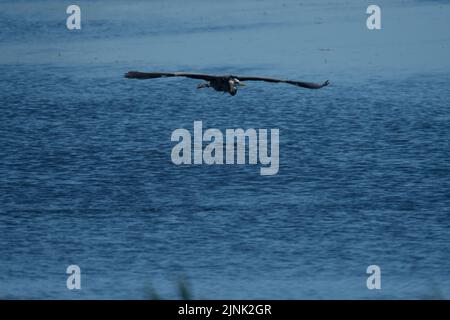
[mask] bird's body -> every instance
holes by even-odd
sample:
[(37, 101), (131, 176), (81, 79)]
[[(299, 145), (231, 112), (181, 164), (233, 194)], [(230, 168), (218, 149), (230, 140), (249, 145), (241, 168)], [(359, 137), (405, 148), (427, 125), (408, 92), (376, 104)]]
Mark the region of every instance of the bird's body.
[(216, 78), (214, 78), (206, 82), (207, 83), (200, 84), (196, 87), (199, 89), (207, 87), (210, 87), (217, 91), (222, 92), (227, 92), (232, 95), (235, 95), (237, 92), (237, 86), (239, 85), (239, 81), (235, 81), (237, 80), (231, 76), (219, 76)]
[(318, 89), (328, 85), (330, 81), (326, 81), (321, 84), (288, 80), (282, 80), (273, 78), (259, 77), (245, 77), (229, 75), (215, 75), (192, 73), (174, 72), (176, 73), (154, 72), (149, 73), (147, 72), (143, 72), (131, 71), (125, 74), (125, 78), (140, 79), (150, 79), (168, 77), (184, 77), (205, 80), (206, 82), (198, 85), (197, 89), (208, 87), (210, 87), (217, 91), (226, 92), (233, 96), (237, 93), (238, 87), (246, 85), (241, 81), (262, 81), (276, 83), (285, 83), (309, 89)]

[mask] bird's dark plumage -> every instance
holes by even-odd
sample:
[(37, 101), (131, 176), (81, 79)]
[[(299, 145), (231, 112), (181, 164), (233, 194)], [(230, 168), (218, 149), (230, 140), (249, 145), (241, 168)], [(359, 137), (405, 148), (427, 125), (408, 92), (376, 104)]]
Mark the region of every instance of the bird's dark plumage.
[(319, 89), (329, 84), (328, 80), (321, 84), (316, 83), (306, 82), (287, 80), (283, 80), (271, 78), (263, 77), (235, 77), (241, 81), (262, 81), (276, 83), (285, 83), (293, 85), (300, 87), (311, 89)]
[(125, 74), (125, 78), (138, 79), (149, 79), (169, 77), (185, 77), (195, 79), (204, 80), (208, 83), (200, 84), (197, 88), (211, 87), (218, 91), (227, 92), (234, 96), (237, 92), (237, 86), (244, 85), (241, 81), (262, 81), (274, 83), (285, 83), (308, 89), (319, 89), (329, 84), (328, 80), (321, 84), (316, 83), (296, 81), (262, 77), (245, 77), (229, 75), (214, 75), (195, 73), (191, 73), (177, 72), (173, 73), (159, 72), (145, 72), (131, 71)]

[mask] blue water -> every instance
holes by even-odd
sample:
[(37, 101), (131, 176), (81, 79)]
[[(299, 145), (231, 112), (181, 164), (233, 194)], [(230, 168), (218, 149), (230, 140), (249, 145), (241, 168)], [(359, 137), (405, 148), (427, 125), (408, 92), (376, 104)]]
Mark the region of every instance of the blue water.
[[(450, 108), (450, 73), (445, 71), (413, 72), (396, 75), (391, 72), (369, 74), (327, 72), (322, 67), (317, 74), (307, 74), (307, 80), (325, 80), (331, 73), (333, 85), (322, 90), (306, 91), (289, 86), (253, 83), (233, 97), (209, 90), (196, 91), (197, 80), (167, 79), (136, 81), (123, 79), (122, 75), (137, 64), (104, 62), (100, 60), (75, 64), (40, 61), (15, 64), (10, 59), (0, 65), (0, 298), (150, 298), (155, 291), (163, 298), (178, 298), (177, 283), (184, 278), (194, 298), (448, 298), (450, 294)], [(202, 120), (204, 128), (280, 128), (280, 170), (276, 176), (260, 176), (258, 165), (198, 166), (175, 166), (171, 161), (171, 132), (179, 127), (193, 130), (193, 121)], [(210, 62), (204, 71), (243, 74), (268, 73), (258, 60), (251, 64), (235, 61), (225, 66)], [(66, 287), (66, 266), (79, 264), (82, 274), (82, 291), (69, 291)], [(382, 269), (382, 290), (368, 290), (366, 268), (374, 263)], [(14, 35), (6, 33), (3, 39), (15, 43)], [(38, 35), (50, 41), (56, 34)], [(126, 36), (118, 30), (117, 41)], [(173, 69), (186, 68), (184, 61)], [(302, 73), (294, 69), (294, 77)]]

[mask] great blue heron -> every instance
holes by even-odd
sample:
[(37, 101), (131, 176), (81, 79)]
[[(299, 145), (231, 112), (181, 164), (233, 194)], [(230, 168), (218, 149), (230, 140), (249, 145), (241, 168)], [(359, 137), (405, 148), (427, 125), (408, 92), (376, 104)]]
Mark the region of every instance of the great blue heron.
[(230, 75), (215, 75), (192, 73), (177, 72), (173, 73), (157, 72), (143, 72), (131, 71), (125, 74), (125, 78), (140, 79), (150, 79), (168, 77), (184, 77), (204, 80), (207, 82), (197, 85), (198, 89), (209, 87), (211, 87), (217, 91), (226, 92), (233, 96), (236, 94), (239, 86), (245, 86), (244, 81), (262, 81), (276, 83), (285, 83), (308, 89), (319, 89), (329, 84), (328, 80), (321, 84), (288, 80), (283, 80), (264, 77), (245, 77)]

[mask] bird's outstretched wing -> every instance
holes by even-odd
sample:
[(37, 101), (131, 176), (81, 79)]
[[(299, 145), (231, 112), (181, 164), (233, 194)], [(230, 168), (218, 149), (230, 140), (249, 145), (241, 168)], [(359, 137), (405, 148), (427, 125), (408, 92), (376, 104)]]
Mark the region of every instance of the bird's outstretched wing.
[(124, 76), (125, 78), (142, 79), (150, 79), (168, 77), (184, 77), (196, 79), (201, 79), (206, 81), (210, 81), (211, 80), (220, 77), (218, 76), (210, 75), (206, 74), (192, 73), (177, 72), (173, 73), (159, 72), (147, 72), (129, 71), (131, 72), (127, 72)]
[(241, 81), (262, 81), (276, 83), (285, 83), (293, 85), (300, 87), (311, 89), (319, 89), (328, 85), (329, 85), (329, 81), (328, 80), (321, 84), (316, 83), (306, 82), (288, 80), (284, 80), (272, 78), (262, 77), (241, 77), (238, 76), (234, 77)]

